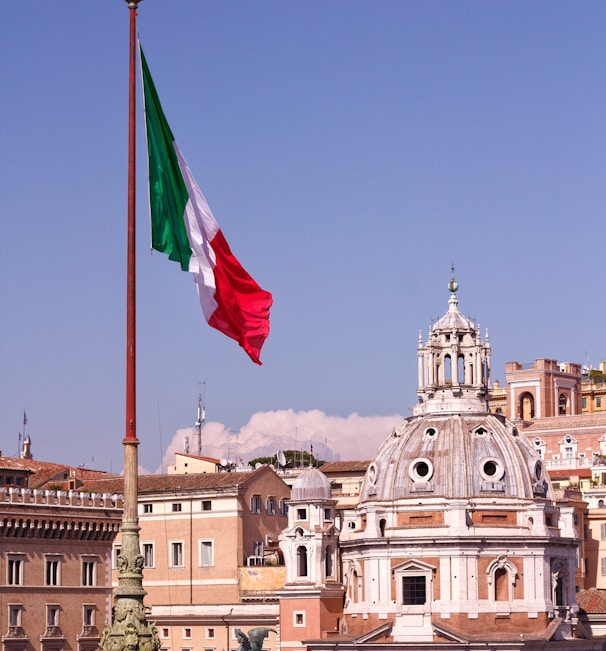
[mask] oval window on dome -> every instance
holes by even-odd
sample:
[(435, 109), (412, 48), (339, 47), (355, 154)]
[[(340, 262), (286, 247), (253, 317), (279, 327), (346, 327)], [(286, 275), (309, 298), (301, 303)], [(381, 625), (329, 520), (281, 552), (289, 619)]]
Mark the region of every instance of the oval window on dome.
[(487, 458), (482, 461), (480, 468), (480, 471), (483, 478), (488, 481), (497, 481), (501, 480), (504, 474), (504, 468), (502, 462), (495, 458)]
[(425, 433), (426, 437), (431, 439), (435, 437), (437, 434), (437, 429), (433, 427), (428, 427), (425, 431)]
[(543, 477), (543, 465), (540, 460), (535, 463), (534, 470), (535, 481), (540, 481)]
[(375, 463), (374, 462), (369, 466), (368, 471), (368, 479), (369, 483), (373, 485), (376, 483), (377, 471), (377, 467)]
[(411, 463), (409, 467), (409, 475), (413, 482), (426, 482), (430, 480), (433, 475), (434, 468), (432, 462), (426, 458), (416, 458)]

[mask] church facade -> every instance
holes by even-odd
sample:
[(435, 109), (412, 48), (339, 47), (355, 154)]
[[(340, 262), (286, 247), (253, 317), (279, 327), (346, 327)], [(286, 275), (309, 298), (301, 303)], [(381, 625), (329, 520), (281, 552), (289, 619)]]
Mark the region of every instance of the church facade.
[(489, 411), (490, 345), (473, 322), (459, 311), (455, 277), (449, 282), (450, 299), (447, 313), (430, 327), (426, 341), (418, 340), (418, 401), (411, 417), (393, 429), (368, 467), (355, 511), (355, 524), (344, 529), (331, 500), (330, 483), (315, 468), (302, 473), (293, 484), (288, 526), (279, 538), (287, 569), (287, 583), (280, 596), (281, 645), (283, 649), (416, 648), (469, 648), (477, 644), (493, 649), (538, 648), (602, 649), (603, 643), (592, 639), (579, 620), (575, 581), (582, 531), (572, 509), (559, 508), (547, 471), (533, 446), (511, 421)]

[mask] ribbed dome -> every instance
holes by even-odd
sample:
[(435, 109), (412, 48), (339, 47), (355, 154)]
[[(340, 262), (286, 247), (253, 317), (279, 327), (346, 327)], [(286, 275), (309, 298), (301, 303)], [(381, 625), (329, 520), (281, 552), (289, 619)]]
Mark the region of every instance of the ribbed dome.
[(450, 499), (461, 499), (482, 497), (497, 501), (515, 498), (532, 500), (547, 496), (549, 485), (542, 463), (536, 456), (529, 442), (512, 424), (495, 415), (494, 414), (431, 415), (410, 418), (392, 432), (391, 436), (383, 443), (367, 472), (362, 490), (362, 500), (396, 500), (404, 498), (423, 498), (440, 497)]
[(331, 487), (330, 482), (324, 474), (315, 468), (309, 468), (301, 473), (295, 480), (292, 487), (291, 496), (291, 500), (298, 501), (321, 500), (328, 500), (332, 499)]
[(458, 309), (458, 302), (454, 294), (449, 301), (449, 310), (433, 325), (432, 330), (448, 330), (453, 329), (465, 331), (471, 331), (475, 330), (475, 326), (472, 320), (462, 314)]

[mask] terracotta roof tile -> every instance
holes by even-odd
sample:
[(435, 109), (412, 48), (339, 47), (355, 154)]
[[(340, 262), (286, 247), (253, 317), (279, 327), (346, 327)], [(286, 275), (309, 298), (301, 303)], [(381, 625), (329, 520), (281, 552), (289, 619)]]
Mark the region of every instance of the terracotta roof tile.
[(599, 613), (606, 613), (606, 590), (599, 590), (595, 588), (591, 588), (587, 590), (580, 590), (576, 595), (578, 605), (584, 612), (596, 614)]
[[(235, 489), (248, 483), (260, 473), (267, 471), (267, 466), (252, 472), (208, 473), (197, 473), (162, 475), (146, 475), (138, 477), (138, 491), (139, 495), (155, 493), (164, 493), (209, 490), (224, 490)], [(85, 487), (93, 492), (123, 494), (123, 477), (111, 479), (90, 480), (85, 482)]]
[(31, 473), (28, 482), (30, 488), (41, 488), (50, 483), (60, 483), (66, 481), (70, 478), (74, 477), (82, 481), (92, 478), (105, 477), (117, 477), (107, 472), (81, 468), (77, 468), (63, 464), (40, 461), (33, 459), (26, 459), (6, 457), (0, 457), (0, 467), (4, 470), (19, 470)]
[(361, 461), (361, 460), (354, 461), (336, 461), (326, 462), (318, 469), (325, 474), (329, 473), (346, 472), (366, 472), (367, 469), (371, 461), (367, 460)]
[(563, 429), (587, 428), (594, 427), (599, 428), (606, 427), (606, 412), (602, 413), (590, 414), (571, 416), (563, 416), (543, 418), (534, 420), (528, 425), (520, 429), (527, 435), (534, 434), (534, 432)]

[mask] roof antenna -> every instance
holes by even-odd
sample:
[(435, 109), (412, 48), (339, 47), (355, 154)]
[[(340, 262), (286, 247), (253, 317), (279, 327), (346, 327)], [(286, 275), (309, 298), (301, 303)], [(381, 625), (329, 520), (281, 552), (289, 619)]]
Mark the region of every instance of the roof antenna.
[(202, 428), (204, 424), (205, 420), (205, 381), (202, 382), (203, 388), (202, 392), (198, 396), (198, 406), (196, 426), (197, 430), (197, 456), (201, 456), (202, 452)]

